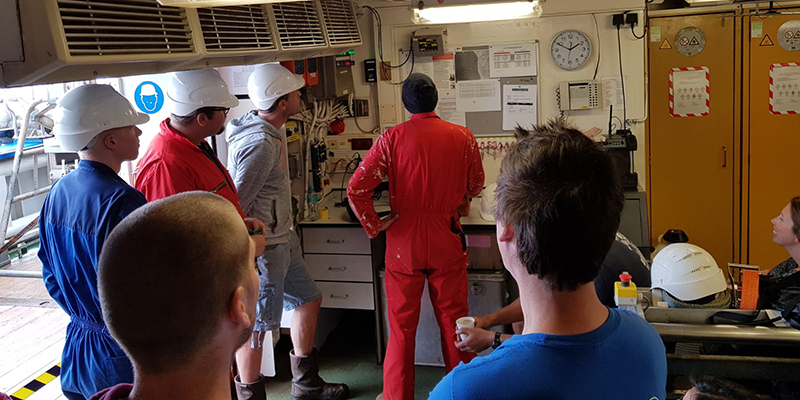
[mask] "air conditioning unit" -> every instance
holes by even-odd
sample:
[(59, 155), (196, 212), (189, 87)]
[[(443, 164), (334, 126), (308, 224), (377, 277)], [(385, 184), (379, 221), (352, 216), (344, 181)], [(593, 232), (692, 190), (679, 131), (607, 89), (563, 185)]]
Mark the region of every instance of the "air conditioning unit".
[(283, 3), (188, 9), (161, 5), (155, 0), (16, 0), (20, 36), (18, 42), (0, 45), (0, 69), (0, 87), (19, 86), (77, 80), (156, 73), (199, 68), (251, 64), (337, 54), (343, 49), (359, 46), (362, 42), (357, 19), (351, 0), (292, 1)]

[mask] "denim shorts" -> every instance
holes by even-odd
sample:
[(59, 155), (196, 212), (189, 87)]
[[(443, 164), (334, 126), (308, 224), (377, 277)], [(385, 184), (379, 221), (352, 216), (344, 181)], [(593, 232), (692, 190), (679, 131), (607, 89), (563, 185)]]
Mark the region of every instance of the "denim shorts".
[(303, 259), (299, 239), (294, 231), (291, 231), (290, 242), (266, 246), (264, 253), (257, 258), (258, 267), (261, 272), (259, 298), (257, 306), (257, 315), (254, 330), (259, 331), (273, 330), (280, 328), (282, 314), (284, 309), (289, 311), (301, 305), (317, 300), (323, 295), (311, 277)]

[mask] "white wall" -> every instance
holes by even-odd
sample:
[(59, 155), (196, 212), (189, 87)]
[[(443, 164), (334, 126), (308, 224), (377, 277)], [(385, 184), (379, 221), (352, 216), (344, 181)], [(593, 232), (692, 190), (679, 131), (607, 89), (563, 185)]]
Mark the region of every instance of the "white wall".
[[(447, 30), (447, 45), (449, 50), (460, 46), (539, 41), (539, 92), (540, 110), (539, 121), (559, 116), (555, 91), (560, 81), (592, 80), (598, 56), (600, 61), (597, 79), (612, 76), (619, 76), (619, 61), (616, 29), (611, 22), (613, 13), (625, 9), (638, 11), (643, 8), (643, 2), (631, 1), (593, 1), (562, 0), (544, 2), (544, 17), (536, 19), (443, 25), (436, 27)], [(635, 154), (635, 168), (638, 173), (641, 187), (645, 185), (645, 159), (644, 155), (645, 137), (643, 120), (646, 116), (645, 73), (645, 40), (637, 40), (630, 34), (630, 27), (620, 30), (623, 67), (626, 78), (627, 118), (639, 121), (630, 127), (639, 142), (639, 149)], [(564, 71), (555, 66), (549, 58), (549, 45), (554, 35), (565, 29), (577, 29), (582, 31), (590, 38), (593, 47), (592, 58), (582, 67), (574, 71)], [(383, 56), (397, 64), (398, 49), (407, 48), (410, 33), (421, 26), (411, 24), (411, 13), (408, 8), (393, 6), (378, 9), (382, 17), (384, 40)], [(568, 120), (582, 130), (598, 127), (606, 133), (608, 129), (608, 111), (596, 110), (567, 112)], [(400, 98), (401, 88), (381, 81), (378, 88), (381, 105), (394, 105), (394, 123), (384, 124), (390, 126), (403, 121), (402, 104)], [(494, 170), (499, 164), (499, 159), (484, 157), (486, 170)], [(643, 25), (643, 15), (639, 11), (639, 19)], [(641, 26), (636, 29), (637, 35), (642, 33)], [(499, 131), (497, 136), (511, 133)], [(615, 110), (615, 114), (622, 118), (622, 113)], [(598, 21), (596, 27), (592, 12)]]

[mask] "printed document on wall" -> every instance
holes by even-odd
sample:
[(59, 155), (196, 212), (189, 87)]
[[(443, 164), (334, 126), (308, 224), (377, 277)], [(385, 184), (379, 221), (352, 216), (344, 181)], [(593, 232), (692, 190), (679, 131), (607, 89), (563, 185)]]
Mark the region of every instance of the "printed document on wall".
[(455, 89), (438, 89), (438, 103), (435, 112), (442, 120), (462, 126), (466, 126), (466, 117), (464, 112), (458, 112), (456, 102), (456, 93)]
[(783, 63), (771, 65), (770, 72), (770, 110), (772, 114), (800, 114), (800, 63)]
[(464, 112), (501, 111), (501, 99), (500, 84), (499, 80), (493, 80), (460, 81), (456, 83), (456, 99), (457, 111)]
[(456, 81), (490, 79), (489, 52), (488, 48), (481, 50), (468, 50), (460, 51), (455, 53), (455, 69)]
[(433, 56), (433, 75), (431, 77), (436, 85), (437, 89), (455, 89), (455, 57), (454, 53), (446, 53), (439, 56)]
[(709, 84), (708, 69), (705, 67), (689, 67), (687, 68), (674, 68), (670, 71), (670, 75), (673, 85), (670, 93), (672, 102), (671, 109), (671, 114), (676, 117), (695, 117), (708, 115), (710, 99), (709, 94)]
[(230, 93), (237, 95), (244, 95), (248, 94), (247, 84), (249, 76), (258, 65), (247, 65), (245, 66), (236, 66), (219, 68), (219, 73), (228, 86)]
[(532, 125), (537, 123), (537, 85), (503, 85), (503, 130), (507, 131), (514, 130), (518, 124), (527, 129)]
[(502, 77), (534, 76), (537, 74), (536, 61), (537, 48), (536, 44), (508, 44), (504, 45), (491, 45), (489, 49), (490, 55), (490, 77), (495, 78)]
[[(612, 105), (614, 110), (622, 110), (624, 107), (624, 102), (622, 88), (622, 81), (619, 76), (614, 76), (610, 77), (604, 77), (601, 79), (603, 98), (603, 110), (609, 110)], [(627, 87), (627, 79), (624, 80)]]

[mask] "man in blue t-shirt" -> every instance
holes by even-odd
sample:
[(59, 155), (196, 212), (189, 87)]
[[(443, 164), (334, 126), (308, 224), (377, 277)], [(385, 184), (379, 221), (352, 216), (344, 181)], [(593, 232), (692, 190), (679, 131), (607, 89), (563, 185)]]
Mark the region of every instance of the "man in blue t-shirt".
[(606, 307), (597, 297), (593, 282), (608, 251), (614, 241), (624, 200), (621, 185), (610, 156), (591, 140), (558, 119), (545, 125), (535, 126), (531, 132), (517, 128), (517, 143), (503, 160), (497, 188), (497, 239), (504, 264), (519, 285), (524, 324), (523, 334), (508, 339), (489, 355), (458, 366), (442, 380), (430, 394), (430, 400), (451, 399), (621, 399), (664, 400), (667, 370), (664, 346), (656, 331), (644, 320), (635, 314)]

